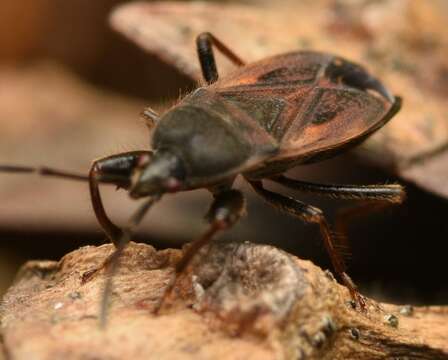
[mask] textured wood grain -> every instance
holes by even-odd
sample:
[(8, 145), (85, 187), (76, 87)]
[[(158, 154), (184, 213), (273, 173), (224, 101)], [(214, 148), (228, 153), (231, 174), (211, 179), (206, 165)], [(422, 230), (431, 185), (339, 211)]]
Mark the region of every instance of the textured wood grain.
[(181, 254), (178, 250), (156, 251), (148, 245), (131, 243), (114, 278), (113, 300), (110, 309), (108, 326), (102, 330), (98, 327), (98, 308), (105, 278), (102, 272), (85, 284), (80, 283), (82, 274), (100, 264), (112, 250), (112, 246), (84, 247), (67, 255), (58, 262), (30, 262), (22, 268), (15, 283), (4, 298), (1, 307), (1, 327), (4, 351), (12, 359), (123, 359), (363, 359), (448, 359), (448, 309), (444, 307), (431, 307), (413, 308), (378, 303), (368, 298), (368, 311), (363, 313), (351, 308), (348, 290), (336, 283), (330, 272), (324, 272), (308, 261), (298, 259), (270, 246), (218, 242), (198, 256), (190, 272), (179, 281), (175, 294), (159, 315), (150, 313), (173, 276), (173, 269)]

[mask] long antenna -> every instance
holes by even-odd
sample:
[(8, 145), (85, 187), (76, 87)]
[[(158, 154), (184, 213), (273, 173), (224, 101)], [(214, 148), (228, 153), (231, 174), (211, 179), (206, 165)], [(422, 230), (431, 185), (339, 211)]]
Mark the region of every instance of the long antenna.
[(6, 165), (0, 165), (0, 172), (17, 173), (35, 173), (40, 175), (47, 176), (63, 178), (82, 181), (88, 181), (89, 179), (87, 175), (82, 175), (68, 172), (47, 167), (32, 167), (28, 166)]

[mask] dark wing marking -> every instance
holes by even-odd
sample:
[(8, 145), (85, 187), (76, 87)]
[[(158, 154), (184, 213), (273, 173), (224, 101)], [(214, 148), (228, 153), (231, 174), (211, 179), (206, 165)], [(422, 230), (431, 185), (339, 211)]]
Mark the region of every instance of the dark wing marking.
[(283, 113), (288, 103), (284, 99), (267, 96), (253, 96), (255, 95), (247, 96), (239, 96), (239, 93), (225, 92), (227, 93), (219, 93), (228, 103), (233, 105), (245, 112), (245, 114), (255, 121), (270, 134), (275, 138), (278, 121)]
[(385, 100), (372, 95), (367, 92), (345, 88), (325, 88), (317, 87), (309, 94), (307, 103), (304, 107), (304, 111), (300, 112), (291, 124), (281, 141), (279, 157), (299, 157), (308, 158), (312, 156), (317, 156), (333, 148), (343, 147), (343, 145), (372, 132), (377, 129), (379, 124), (383, 125), (382, 120), (392, 105)]
[(267, 133), (278, 141), (280, 141), (289, 127), (291, 121), (295, 119), (298, 113), (303, 110), (302, 105), (308, 94), (325, 69), (326, 65), (331, 61), (332, 56), (313, 52), (295, 52), (270, 58), (250, 64), (221, 79), (214, 85), (209, 87), (229, 103), (241, 110), (259, 124)]
[(236, 70), (236, 71), (221, 79), (213, 86), (217, 90), (250, 90), (250, 88), (273, 87), (284, 85), (288, 86), (310, 84), (317, 80), (326, 67), (333, 59), (333, 55), (307, 51), (289, 53), (271, 57), (247, 65)]
[(282, 138), (296, 116), (301, 111), (309, 92), (314, 88), (310, 85), (305, 86), (286, 87), (276, 88), (261, 88), (239, 91), (218, 91), (219, 96), (229, 104), (237, 108), (253, 121), (270, 136), (274, 138), (277, 142), (281, 142)]

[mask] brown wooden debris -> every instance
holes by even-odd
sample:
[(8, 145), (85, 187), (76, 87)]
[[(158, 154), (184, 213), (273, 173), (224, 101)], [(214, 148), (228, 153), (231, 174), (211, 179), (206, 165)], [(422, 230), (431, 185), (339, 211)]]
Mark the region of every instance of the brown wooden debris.
[(100, 265), (113, 249), (111, 245), (81, 248), (65, 256), (58, 262), (31, 262), (25, 265), (19, 273), (16, 281), (4, 298), (1, 307), (1, 326), (3, 349), (6, 358), (17, 359), (255, 359), (448, 359), (448, 307), (405, 307), (378, 303), (368, 298), (368, 310), (365, 314), (352, 308), (348, 291), (335, 282), (334, 278), (308, 261), (297, 259), (273, 247), (246, 243), (231, 243), (217, 242), (200, 254), (187, 275), (179, 280), (175, 294), (158, 315), (151, 313), (173, 275), (173, 269), (181, 254), (179, 250), (156, 251), (149, 245), (131, 243), (122, 259), (118, 272), (113, 279), (114, 287), (107, 328), (99, 329), (98, 313), (105, 277), (103, 271), (85, 284), (81, 283), (82, 274)]
[[(446, 30), (448, 4), (444, 0), (427, 2), (415, 0), (358, 1), (323, 0), (319, 1), (303, 1), (271, 2), (269, 6), (255, 6), (231, 4), (170, 2), (136, 2), (118, 7), (111, 17), (112, 26), (143, 48), (159, 57), (194, 79), (200, 79), (199, 66), (195, 50), (194, 38), (202, 31), (211, 31), (244, 59), (251, 61), (282, 52), (304, 49), (313, 49), (336, 53), (365, 65), (396, 93), (404, 97), (404, 107), (394, 120), (362, 146), (357, 152), (361, 157), (394, 172), (440, 195), (448, 196), (448, 172), (441, 170), (442, 165), (425, 166), (425, 162), (445, 151), (448, 143), (448, 106), (446, 100), (448, 93), (448, 34)], [(220, 56), (218, 60), (220, 73), (225, 74), (232, 70), (232, 65)], [(415, 160), (425, 156), (425, 160), (416, 167)]]

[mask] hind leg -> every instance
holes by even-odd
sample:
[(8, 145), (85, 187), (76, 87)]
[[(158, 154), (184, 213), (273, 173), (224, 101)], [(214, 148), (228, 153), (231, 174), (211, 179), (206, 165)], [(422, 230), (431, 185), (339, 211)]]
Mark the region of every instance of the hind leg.
[(359, 307), (364, 310), (366, 306), (363, 298), (358, 291), (355, 285), (346, 272), (345, 264), (341, 255), (335, 246), (333, 236), (331, 232), (330, 227), (322, 211), (319, 209), (301, 202), (295, 199), (278, 194), (265, 189), (260, 181), (249, 181), (256, 192), (267, 202), (279, 210), (298, 218), (306, 222), (318, 224), (323, 239), (325, 247), (330, 258), (335, 271), (343, 283), (349, 290), (352, 297)]
[(340, 244), (346, 247), (348, 246), (346, 235), (348, 233), (348, 225), (355, 219), (360, 218), (368, 214), (382, 209), (388, 206), (400, 204), (404, 201), (406, 194), (404, 187), (398, 184), (359, 185), (318, 184), (292, 179), (281, 175), (268, 179), (288, 188), (306, 193), (310, 193), (335, 199), (340, 199), (360, 201), (357, 205), (339, 210), (336, 216), (334, 231), (338, 234), (343, 236), (339, 239), (344, 243)]

